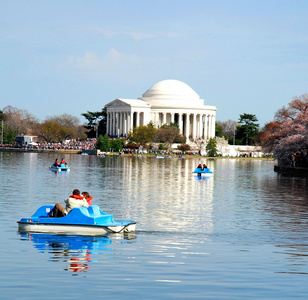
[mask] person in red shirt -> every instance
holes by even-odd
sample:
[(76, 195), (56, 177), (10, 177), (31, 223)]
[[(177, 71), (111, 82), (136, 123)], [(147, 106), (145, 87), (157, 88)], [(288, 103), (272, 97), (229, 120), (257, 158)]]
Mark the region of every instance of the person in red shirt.
[(88, 203), (90, 207), (92, 205), (91, 201), (93, 198), (94, 197), (90, 196), (88, 192), (82, 192), (82, 194)]

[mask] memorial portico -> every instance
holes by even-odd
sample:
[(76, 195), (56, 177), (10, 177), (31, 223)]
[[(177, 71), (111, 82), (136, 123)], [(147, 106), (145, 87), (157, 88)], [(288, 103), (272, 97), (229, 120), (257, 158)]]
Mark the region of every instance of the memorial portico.
[(186, 84), (180, 81), (174, 80), (165, 80), (157, 83), (149, 89), (139, 99), (126, 99), (118, 98), (106, 105), (107, 111), (107, 134), (110, 136), (122, 136), (126, 137), (129, 132), (135, 127), (146, 125), (151, 122), (158, 128), (165, 124), (178, 123), (180, 134), (192, 139), (208, 139), (215, 136), (216, 107), (204, 105), (204, 102), (194, 90)]

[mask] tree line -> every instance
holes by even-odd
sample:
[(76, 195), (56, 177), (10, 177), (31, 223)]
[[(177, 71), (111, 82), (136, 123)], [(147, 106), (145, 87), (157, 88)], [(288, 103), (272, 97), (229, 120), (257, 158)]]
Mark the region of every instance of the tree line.
[[(67, 114), (56, 116), (47, 117), (43, 122), (39, 122), (36, 118), (26, 111), (10, 106), (8, 106), (0, 110), (0, 116), (1, 140), (3, 144), (14, 144), (16, 136), (21, 135), (36, 135), (41, 141), (50, 142), (58, 142), (67, 139), (77, 139), (82, 140), (95, 137), (98, 139), (98, 147), (102, 149), (118, 149), (125, 144), (134, 147), (144, 146), (148, 144), (159, 144), (160, 149), (167, 149), (173, 143), (179, 143), (183, 151), (187, 151), (189, 146), (186, 143), (186, 137), (180, 135), (177, 123), (165, 124), (159, 128), (155, 128), (151, 121), (149, 124), (135, 128), (130, 132), (127, 139), (117, 139), (112, 142), (106, 134), (106, 124), (107, 118), (106, 107), (100, 111), (92, 112), (88, 111), (81, 114), (87, 120), (87, 124), (81, 125), (78, 118)], [(294, 154), (299, 153), (307, 158), (308, 146), (308, 94), (304, 94), (296, 97), (285, 106), (277, 110), (273, 121), (269, 122), (260, 130), (256, 115), (252, 114), (244, 113), (240, 115), (238, 121), (230, 120), (224, 122), (216, 121), (215, 133), (216, 137), (224, 137), (232, 145), (261, 145), (264, 153), (273, 153), (280, 166), (289, 166), (291, 165)], [(213, 145), (213, 140), (208, 143)]]
[(1, 133), (1, 140), (2, 144), (15, 145), (16, 136), (30, 135), (37, 136), (40, 141), (49, 143), (62, 141), (68, 139), (85, 140), (87, 136), (86, 128), (80, 124), (80, 120), (76, 117), (68, 114), (64, 114), (57, 116), (51, 116), (46, 118), (43, 122), (39, 122), (36, 118), (27, 111), (10, 106), (8, 106), (1, 110), (0, 109)]
[[(81, 125), (78, 118), (68, 114), (47, 117), (43, 122), (39, 122), (36, 118), (27, 111), (9, 106), (0, 111), (1, 128), (3, 133), (2, 138), (3, 144), (14, 144), (16, 136), (25, 135), (33, 135), (38, 136), (39, 140), (49, 143), (61, 141), (67, 139), (74, 139), (83, 140), (87, 138), (95, 138), (104, 137), (106, 134), (107, 112), (105, 107), (100, 111), (93, 112), (89, 111), (81, 114), (87, 121), (86, 125)], [(169, 146), (174, 143), (181, 144), (183, 148), (187, 150), (186, 137), (180, 135), (178, 124), (174, 123), (162, 125), (160, 128), (155, 128), (151, 121), (149, 124), (135, 128), (129, 133), (128, 138), (129, 141), (138, 145), (145, 145), (148, 143), (159, 143), (161, 148)], [(246, 143), (252, 144), (258, 128), (257, 119), (254, 115), (244, 114), (240, 116), (239, 122), (234, 121), (220, 122), (216, 122), (216, 136), (225, 137), (232, 144), (232, 139), (238, 144)]]

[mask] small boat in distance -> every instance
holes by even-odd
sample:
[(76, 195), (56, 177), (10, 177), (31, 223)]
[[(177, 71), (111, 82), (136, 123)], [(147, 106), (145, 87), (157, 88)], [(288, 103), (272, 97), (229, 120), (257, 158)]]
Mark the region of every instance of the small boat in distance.
[(164, 158), (164, 156), (160, 155), (156, 155), (156, 158)]
[(202, 174), (208, 176), (210, 176), (214, 174), (212, 173), (214, 172), (210, 171), (210, 169), (206, 167), (206, 168), (197, 167), (193, 172), (193, 173), (197, 173), (198, 176), (201, 176)]
[(60, 164), (60, 166), (55, 166), (53, 163), (50, 167), (50, 170), (53, 171), (59, 172), (62, 171), (69, 171), (70, 169), (70, 167), (66, 164)]
[(136, 222), (129, 220), (114, 219), (113, 215), (103, 212), (96, 204), (88, 207), (73, 208), (70, 213), (63, 217), (49, 217), (53, 207), (52, 205), (43, 205), (30, 217), (23, 218), (18, 222), (19, 231), (22, 232), (48, 233), (59, 234), (68, 234), (90, 236), (102, 236), (107, 234), (124, 233), (135, 231)]

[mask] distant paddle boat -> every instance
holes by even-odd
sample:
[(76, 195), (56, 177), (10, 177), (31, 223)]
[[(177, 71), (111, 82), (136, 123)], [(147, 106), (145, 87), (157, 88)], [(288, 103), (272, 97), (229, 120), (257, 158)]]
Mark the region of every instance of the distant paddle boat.
[(62, 171), (70, 171), (70, 167), (68, 166), (66, 165), (68, 164), (60, 164), (60, 166), (55, 166), (54, 164), (50, 166), (50, 170), (53, 171), (59, 172)]
[(202, 168), (198, 167), (192, 172), (195, 173), (199, 176), (206, 175), (204, 176), (209, 176), (213, 175), (213, 174), (212, 170), (211, 172), (209, 168)]
[(164, 156), (160, 155), (156, 155), (156, 158), (164, 158)]

